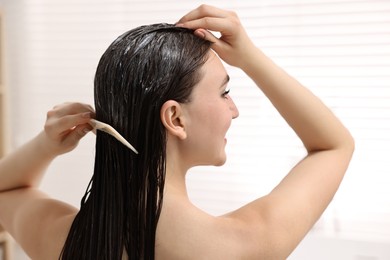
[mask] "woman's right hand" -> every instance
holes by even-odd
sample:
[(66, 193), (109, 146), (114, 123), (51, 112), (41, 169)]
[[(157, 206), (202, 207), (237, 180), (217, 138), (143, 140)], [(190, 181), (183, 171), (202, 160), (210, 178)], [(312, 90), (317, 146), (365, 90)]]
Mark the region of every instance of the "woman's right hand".
[(43, 132), (41, 135), (42, 147), (50, 156), (56, 156), (73, 150), (77, 145), (80, 139), (93, 129), (88, 123), (91, 118), (94, 118), (95, 114), (94, 110), (90, 105), (81, 103), (64, 103), (54, 107), (49, 111), (47, 113), (47, 117)]
[[(235, 12), (223, 10), (209, 5), (202, 5), (183, 16), (175, 25), (195, 30), (196, 35), (209, 41), (213, 42), (212, 49), (217, 52), (220, 58), (230, 65), (242, 68), (244, 67), (249, 58), (250, 60), (253, 53), (257, 49), (247, 34)], [(219, 38), (215, 37), (210, 31), (220, 32), (221, 36)]]

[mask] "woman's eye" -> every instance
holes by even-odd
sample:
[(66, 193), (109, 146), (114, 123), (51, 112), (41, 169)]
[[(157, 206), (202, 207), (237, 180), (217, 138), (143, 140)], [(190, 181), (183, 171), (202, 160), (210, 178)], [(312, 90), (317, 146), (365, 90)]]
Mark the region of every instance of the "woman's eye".
[(230, 90), (231, 89), (227, 90), (224, 91), (222, 96), (225, 97), (229, 94)]

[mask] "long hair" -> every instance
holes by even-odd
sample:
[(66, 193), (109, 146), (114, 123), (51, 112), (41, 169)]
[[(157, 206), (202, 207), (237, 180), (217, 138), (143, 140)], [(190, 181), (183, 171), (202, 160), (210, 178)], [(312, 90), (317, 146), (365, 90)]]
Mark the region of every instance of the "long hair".
[(193, 31), (167, 24), (154, 24), (133, 29), (123, 34), (112, 43), (100, 59), (94, 80), (96, 119), (111, 125), (129, 141), (139, 151), (138, 155), (104, 132), (97, 131), (94, 173), (82, 200), (80, 210), (73, 222), (59, 259), (71, 260), (121, 259), (123, 254), (127, 254), (130, 259), (154, 259), (156, 229), (162, 206), (166, 163), (166, 131), (160, 119), (160, 107), (168, 100), (175, 100), (181, 103), (189, 102), (191, 91), (201, 78), (200, 68), (207, 60), (210, 43), (193, 35)]

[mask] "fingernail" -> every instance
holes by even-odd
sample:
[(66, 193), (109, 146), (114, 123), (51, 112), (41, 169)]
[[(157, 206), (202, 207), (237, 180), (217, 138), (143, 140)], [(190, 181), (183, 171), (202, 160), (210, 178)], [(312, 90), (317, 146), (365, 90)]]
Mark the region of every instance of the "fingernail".
[(200, 30), (195, 30), (194, 34), (199, 37), (205, 39), (206, 36), (204, 32)]
[(178, 27), (184, 27), (184, 24), (182, 23), (176, 23), (175, 26)]

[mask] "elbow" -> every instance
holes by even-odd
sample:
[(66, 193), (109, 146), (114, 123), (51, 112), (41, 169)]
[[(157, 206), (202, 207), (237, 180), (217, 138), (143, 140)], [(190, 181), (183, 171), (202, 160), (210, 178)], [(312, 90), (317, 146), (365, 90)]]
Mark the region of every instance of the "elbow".
[(355, 141), (353, 137), (350, 132), (346, 129), (344, 131), (334, 135), (332, 139), (326, 139), (328, 138), (320, 139), (322, 138), (318, 139), (321, 140), (318, 144), (309, 146), (305, 145), (308, 154), (320, 152), (325, 151), (337, 151), (341, 152), (351, 158), (353, 154), (355, 149)]
[(348, 132), (348, 134), (343, 137), (342, 141), (339, 145), (334, 148), (334, 150), (338, 152), (339, 156), (338, 154), (340, 161), (343, 157), (348, 166), (352, 158), (355, 148), (355, 141), (352, 135)]
[(351, 156), (353, 155), (355, 148), (355, 141), (351, 133), (348, 130), (348, 134), (345, 139), (345, 145), (344, 145), (349, 152)]

